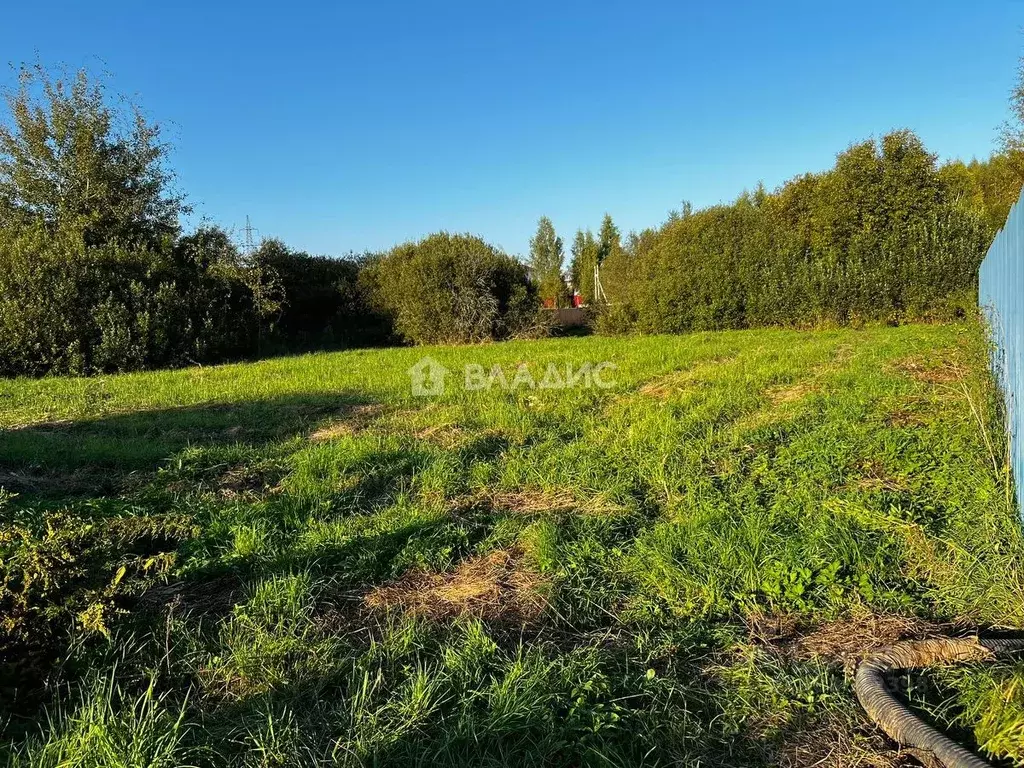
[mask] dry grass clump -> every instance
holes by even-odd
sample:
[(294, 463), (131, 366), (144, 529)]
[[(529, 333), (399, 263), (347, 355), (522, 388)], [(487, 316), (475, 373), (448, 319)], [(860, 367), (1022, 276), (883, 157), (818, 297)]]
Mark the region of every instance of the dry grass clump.
[(544, 578), (525, 563), (521, 551), (507, 548), (465, 560), (453, 571), (445, 573), (414, 571), (389, 584), (372, 590), (363, 598), (369, 608), (379, 610), (398, 608), (406, 612), (440, 621), (468, 615), (495, 622), (528, 623), (539, 618), (547, 605), (545, 593), (549, 584)]
[(694, 368), (658, 377), (647, 382), (638, 391), (642, 396), (663, 400), (688, 389), (694, 384), (696, 377)]
[(837, 662), (849, 669), (867, 652), (909, 638), (920, 638), (948, 633), (954, 627), (931, 623), (920, 618), (865, 611), (828, 622), (808, 626), (796, 616), (785, 614), (753, 614), (747, 617), (748, 635), (752, 643), (772, 648), (784, 655), (802, 659), (821, 657)]
[(733, 360), (735, 356), (723, 356), (696, 362), (690, 367), (658, 376), (650, 380), (637, 390), (639, 394), (651, 398), (664, 400), (699, 385), (701, 381), (701, 373), (717, 369), (721, 364)]
[(800, 401), (813, 392), (817, 391), (817, 387), (808, 381), (803, 381), (790, 385), (783, 385), (770, 388), (764, 393), (772, 405), (779, 405), (793, 403)]
[(909, 489), (905, 479), (889, 474), (883, 465), (876, 461), (866, 460), (861, 463), (862, 475), (855, 482), (857, 488), (867, 491), (882, 490), (893, 492), (901, 492)]
[(458, 425), (454, 424), (437, 424), (415, 431), (414, 435), (417, 439), (427, 441), (446, 449), (454, 448), (464, 441), (465, 437), (465, 430)]
[(896, 408), (885, 417), (885, 422), (886, 426), (898, 428), (925, 426), (928, 422), (921, 414), (906, 408)]
[(117, 487), (125, 479), (117, 474), (103, 473), (93, 470), (78, 470), (63, 472), (53, 470), (11, 471), (0, 470), (0, 488), (15, 494), (31, 494), (54, 497), (80, 495), (90, 493), (97, 493)]
[(912, 356), (896, 361), (893, 366), (899, 371), (919, 382), (936, 385), (956, 383), (964, 379), (967, 371), (958, 359), (948, 354), (935, 359), (930, 359), (920, 356)]
[(846, 666), (862, 657), (865, 653), (877, 648), (889, 645), (906, 638), (917, 638), (935, 635), (948, 628), (918, 618), (888, 614), (867, 613), (822, 624), (797, 640), (797, 650), (801, 655), (826, 657), (842, 662)]
[(361, 404), (353, 407), (345, 413), (344, 418), (331, 421), (310, 434), (309, 439), (314, 442), (326, 441), (352, 435), (364, 429), (377, 417), (383, 412), (383, 406), (379, 404)]
[(243, 463), (232, 466), (218, 478), (216, 486), (217, 494), (225, 499), (250, 498), (258, 496), (269, 488), (270, 484), (263, 472)]
[(810, 727), (793, 734), (782, 743), (778, 756), (778, 765), (782, 768), (900, 768), (920, 765), (909, 753), (892, 750), (887, 740), (879, 733), (862, 734), (852, 731), (845, 722), (836, 718), (822, 718)]
[(227, 614), (243, 595), (244, 587), (242, 580), (233, 573), (193, 582), (181, 581), (154, 584), (139, 597), (140, 604), (148, 608), (170, 608), (177, 613), (186, 613), (194, 615), (211, 614)]
[(575, 493), (567, 489), (522, 488), (512, 491), (481, 489), (471, 494), (458, 497), (449, 502), (449, 506), (454, 510), (470, 508), (485, 508), (500, 512), (523, 515), (552, 514), (566, 514), (571, 513), (585, 515), (613, 514), (621, 511), (622, 507), (601, 494), (582, 499)]
[(572, 492), (564, 489), (521, 489), (516, 491), (497, 491), (485, 493), (486, 499), (491, 507), (499, 510), (531, 514), (543, 512), (568, 512), (577, 510), (582, 506)]

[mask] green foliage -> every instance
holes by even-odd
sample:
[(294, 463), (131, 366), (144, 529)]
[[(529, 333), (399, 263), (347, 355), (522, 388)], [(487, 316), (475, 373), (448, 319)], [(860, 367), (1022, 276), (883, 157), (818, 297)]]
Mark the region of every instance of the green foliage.
[(594, 272), (599, 253), (599, 246), (591, 231), (578, 230), (574, 239), (571, 251), (570, 275), (573, 286), (579, 292), (583, 304), (590, 305), (595, 302), (594, 287)]
[(259, 277), (239, 262), (238, 254), (222, 231), (201, 230), (157, 251), (113, 242), (88, 246), (80, 229), (61, 227), (53, 232), (39, 223), (0, 230), (0, 375), (85, 374), (214, 361), (243, 356), (255, 348), (266, 308), (259, 306)]
[[(1017, 663), (998, 663), (946, 669), (940, 675), (940, 680), (955, 692), (952, 702), (957, 708), (952, 719), (954, 724), (972, 729), (979, 748), (990, 755), (1009, 758), (1016, 766), (1024, 762), (1024, 665)], [(950, 714), (947, 707), (939, 716)]]
[(66, 638), (69, 626), (89, 634), (109, 635), (109, 626), (123, 612), (122, 601), (130, 596), (136, 596), (168, 572), (174, 562), (177, 544), (195, 537), (199, 531), (190, 519), (176, 515), (137, 515), (138, 509), (125, 508), (111, 513), (98, 504), (36, 514), (26, 510), (4, 509), (13, 499), (0, 497), (0, 510), (8, 521), (0, 524), (0, 676), (3, 688), (16, 699), (33, 689), (25, 682), (38, 679)]
[[(0, 375), (94, 374), (223, 361), (273, 353), (389, 343), (395, 337), (415, 343), (504, 339), (541, 330), (536, 298), (558, 307), (569, 299), (561, 274), (564, 248), (549, 218), (543, 217), (531, 242), (530, 271), (476, 237), (443, 233), (397, 247), (382, 257), (334, 260), (291, 251), (281, 241), (267, 240), (254, 254), (241, 255), (223, 231), (209, 227), (181, 237), (178, 217), (187, 207), (174, 190), (160, 131), (135, 108), (119, 109), (85, 73), (53, 77), (39, 66), (23, 70), (19, 87), (6, 95), (11, 120), (0, 128)], [(1021, 181), (1018, 114), (1004, 132), (1004, 150), (985, 162), (938, 164), (913, 133), (903, 130), (849, 147), (829, 172), (800, 176), (771, 194), (761, 186), (734, 202), (696, 212), (687, 204), (660, 227), (624, 236), (606, 213), (596, 239), (589, 231), (575, 234), (570, 274), (586, 305), (601, 305), (596, 324), (605, 332), (671, 332), (768, 326), (805, 326), (960, 317), (974, 302), (976, 270), (985, 247), (1004, 217)]]
[(999, 153), (993, 156), (989, 163), (1001, 178), (1002, 186), (1007, 193), (1002, 198), (1012, 204), (1024, 185), (1024, 57), (1018, 62), (1017, 77), (1010, 96), (1010, 116), (1001, 129), (999, 139)]
[(605, 214), (599, 231), (596, 257), (599, 267), (599, 275), (600, 285), (609, 302), (618, 303), (624, 301), (632, 278), (631, 271), (631, 261), (621, 242), (621, 235), (610, 214)]
[(360, 272), (367, 261), (353, 258), (338, 259), (292, 251), (280, 240), (268, 239), (263, 242), (253, 255), (252, 263), (272, 276), (282, 299), (269, 334), (272, 342), (289, 351), (325, 348), (341, 348), (385, 343), (389, 340), (390, 330), (387, 321), (373, 310), (365, 281), (360, 281)]
[(20, 88), (6, 96), (12, 123), (0, 125), (0, 375), (86, 374), (214, 361), (246, 355), (258, 349), (265, 320), (276, 308), (272, 276), (244, 263), (224, 232), (204, 228), (187, 237), (179, 237), (178, 215), (186, 210), (180, 196), (170, 191), (172, 176), (166, 168), (167, 148), (158, 141), (159, 129), (147, 123), (136, 108), (121, 113), (112, 109), (102, 89), (80, 72), (69, 82), (37, 67), (22, 72)]
[(529, 332), (536, 326), (536, 293), (523, 265), (476, 237), (469, 235), (453, 235), (441, 232), (418, 242), (398, 246), (372, 265), (367, 276), (377, 306), (392, 317), (396, 332), (409, 341), (416, 343), (459, 343), (508, 338)]
[(91, 81), (84, 70), (71, 75), (51, 75), (38, 65), (21, 69), (19, 87), (4, 95), (13, 124), (0, 123), (0, 226), (42, 220), (50, 232), (74, 227), (80, 230), (86, 247), (117, 241), (125, 245), (139, 244), (153, 249), (178, 232), (178, 214), (186, 210), (181, 196), (169, 191), (172, 175), (166, 165), (167, 147), (159, 142), (160, 127), (148, 122), (136, 106), (120, 113), (112, 109), (101, 85)]
[(611, 252), (605, 271), (609, 300), (627, 303), (636, 319), (632, 327), (645, 333), (783, 325), (848, 324), (874, 319), (893, 322), (958, 315), (976, 288), (976, 272), (992, 233), (969, 170), (940, 169), (913, 132), (900, 131), (856, 145), (839, 155), (834, 170), (796, 178), (771, 195), (761, 189), (734, 202), (670, 219), (660, 230), (633, 237), (629, 248)]
[(169, 694), (157, 692), (155, 676), (151, 677), (138, 695), (134, 696), (122, 689), (115, 668), (106, 678), (98, 677), (82, 689), (78, 703), (64, 705), (50, 715), (49, 732), (32, 736), (9, 753), (9, 765), (30, 768), (178, 768), (193, 764), (201, 751), (186, 745), (189, 727), (185, 720), (186, 708), (184, 703), (174, 708), (168, 702)]
[(557, 307), (564, 305), (568, 297), (562, 274), (564, 255), (562, 239), (556, 235), (553, 224), (548, 217), (541, 217), (536, 234), (530, 241), (530, 267), (532, 280), (537, 286), (540, 299), (548, 306)]

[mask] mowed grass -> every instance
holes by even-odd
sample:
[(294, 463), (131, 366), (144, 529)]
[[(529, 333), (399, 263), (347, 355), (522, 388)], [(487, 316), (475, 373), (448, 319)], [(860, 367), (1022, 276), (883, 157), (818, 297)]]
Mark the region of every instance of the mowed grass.
[[(927, 632), (1024, 626), (1023, 540), (1012, 504), (1003, 437), (981, 329), (970, 323), (856, 330), (724, 332), (675, 337), (558, 339), (467, 347), (359, 351), (84, 380), (5, 381), (0, 388), (0, 515), (3, 748), (7, 761), (28, 765), (897, 765), (901, 759), (858, 712), (847, 673), (851, 660), (872, 645)], [(1018, 667), (950, 671), (923, 699), (935, 715), (1000, 755), (1023, 759)], [(509, 381), (523, 364), (538, 382), (552, 363), (560, 370), (611, 361), (614, 387), (464, 389), (463, 366), (500, 367)], [(454, 371), (442, 396), (414, 397), (406, 371), (426, 354)]]

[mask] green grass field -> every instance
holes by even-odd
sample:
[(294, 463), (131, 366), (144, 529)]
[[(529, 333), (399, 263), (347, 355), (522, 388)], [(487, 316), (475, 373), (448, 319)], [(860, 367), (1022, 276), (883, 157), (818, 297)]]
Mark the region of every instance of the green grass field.
[[(1023, 541), (1011, 502), (1006, 453), (980, 329), (966, 324), (806, 332), (757, 331), (642, 338), (572, 338), (455, 348), (414, 348), (313, 355), (248, 364), (88, 379), (17, 380), (0, 383), (0, 664), (0, 758), (24, 765), (566, 765), (819, 766), (904, 764), (857, 710), (847, 672), (857, 654), (877, 644), (934, 631), (1024, 626)], [(960, 738), (1017, 761), (1024, 759), (1024, 672), (1014, 664), (940, 671), (907, 690)], [(614, 387), (464, 391), (460, 371), (467, 362), (513, 375), (524, 362), (538, 380), (547, 365), (614, 362)], [(406, 371), (426, 353), (456, 372), (442, 397), (414, 397)]]

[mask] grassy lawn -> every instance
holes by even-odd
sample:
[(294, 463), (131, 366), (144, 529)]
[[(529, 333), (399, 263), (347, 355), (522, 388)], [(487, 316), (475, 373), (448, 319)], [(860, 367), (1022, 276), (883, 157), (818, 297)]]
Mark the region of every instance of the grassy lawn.
[[(577, 338), (456, 348), (418, 348), (321, 354), (247, 364), (90, 379), (0, 382), (0, 574), (0, 757), (35, 765), (807, 765), (902, 765), (858, 713), (845, 667), (870, 646), (939, 629), (1024, 626), (1023, 546), (1010, 498), (1004, 447), (980, 329), (968, 324), (809, 332), (756, 331), (641, 338)], [(1024, 674), (1014, 665), (940, 672), (908, 691), (963, 738), (1020, 761), (1024, 756)], [(547, 367), (609, 361), (614, 387), (464, 390), (463, 365), (500, 366), (509, 381), (523, 362), (538, 381)], [(441, 397), (413, 397), (406, 370), (426, 353), (455, 372)]]

